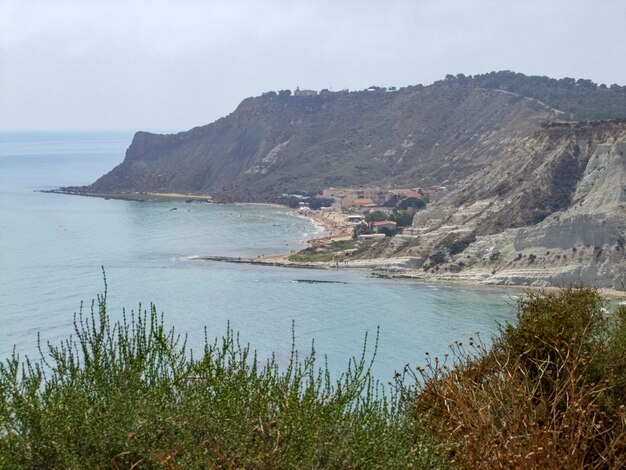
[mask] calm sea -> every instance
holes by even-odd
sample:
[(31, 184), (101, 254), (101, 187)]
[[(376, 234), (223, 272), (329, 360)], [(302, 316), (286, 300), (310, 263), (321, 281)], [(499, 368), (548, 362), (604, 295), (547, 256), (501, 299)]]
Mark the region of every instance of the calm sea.
[[(154, 303), (169, 325), (186, 334), (192, 347), (200, 347), (206, 326), (210, 338), (221, 336), (229, 324), (264, 357), (273, 353), (283, 362), (290, 354), (292, 321), (299, 350), (307, 350), (314, 339), (318, 355), (326, 354), (331, 370), (343, 370), (351, 356), (360, 354), (366, 332), (372, 338), (379, 326), (380, 334), (374, 373), (385, 381), (406, 364), (422, 363), (425, 353), (444, 354), (452, 341), (464, 340), (478, 331), (487, 340), (501, 323), (514, 320), (512, 293), (505, 290), (456, 288), (409, 282), (372, 279), (364, 272), (304, 270), (224, 264), (193, 260), (196, 255), (253, 256), (299, 250), (307, 237), (315, 236), (319, 229), (284, 209), (266, 206), (171, 202), (145, 203), (42, 193), (37, 190), (90, 183), (122, 161), (133, 133), (0, 132), (0, 360), (10, 355), (14, 345), (19, 353), (35, 355), (38, 332), (44, 341), (56, 342), (72, 333), (73, 313), (103, 290), (102, 265), (106, 272), (111, 316), (120, 317), (123, 308), (131, 310)], [(297, 283), (300, 279), (344, 282), (342, 283)]]

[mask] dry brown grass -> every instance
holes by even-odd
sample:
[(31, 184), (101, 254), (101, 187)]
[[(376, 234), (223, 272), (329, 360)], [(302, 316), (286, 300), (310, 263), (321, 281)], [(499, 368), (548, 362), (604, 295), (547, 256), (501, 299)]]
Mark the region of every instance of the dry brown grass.
[[(471, 340), (467, 348), (458, 342), (452, 347), (452, 366), (435, 360), (427, 361), (426, 367), (418, 369), (422, 385), (414, 410), (416, 419), (427, 426), (439, 436), (453, 462), (462, 468), (515, 468), (568, 469), (572, 468), (613, 469), (626, 467), (626, 414), (623, 405), (614, 406), (613, 385), (608, 378), (604, 356), (611, 330), (601, 315), (601, 303), (596, 291), (584, 289), (555, 294), (533, 294), (520, 305), (520, 321), (518, 327), (506, 329), (488, 351), (479, 340)], [(566, 321), (562, 316), (578, 315)]]

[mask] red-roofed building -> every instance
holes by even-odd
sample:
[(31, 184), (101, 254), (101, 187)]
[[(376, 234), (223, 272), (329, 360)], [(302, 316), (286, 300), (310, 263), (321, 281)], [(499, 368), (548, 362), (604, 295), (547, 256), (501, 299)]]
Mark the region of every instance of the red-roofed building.
[(353, 206), (361, 208), (370, 207), (374, 207), (377, 205), (372, 199), (368, 198), (357, 198), (359, 199), (355, 199), (352, 203)]

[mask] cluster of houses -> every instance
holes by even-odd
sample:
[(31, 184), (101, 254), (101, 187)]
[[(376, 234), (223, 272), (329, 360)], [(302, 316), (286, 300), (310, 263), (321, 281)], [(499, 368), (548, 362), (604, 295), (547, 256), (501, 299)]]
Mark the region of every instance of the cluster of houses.
[[(411, 198), (423, 199), (429, 201), (435, 200), (447, 191), (445, 187), (418, 188), (398, 188), (386, 189), (377, 187), (356, 189), (346, 188), (327, 188), (322, 193), (323, 198), (335, 200), (334, 209), (341, 212), (347, 213), (347, 222), (354, 224), (359, 224), (365, 221), (366, 215), (374, 211), (378, 211), (390, 214), (394, 208), (385, 206), (385, 203), (394, 198), (401, 200)], [(371, 227), (374, 233), (363, 233), (358, 235), (359, 240), (376, 240), (384, 238), (390, 233), (395, 233), (398, 224), (392, 220), (373, 221)]]
[[(437, 200), (448, 191), (446, 187), (413, 188), (390, 188), (370, 187), (368, 188), (328, 188), (323, 190), (318, 197), (334, 201), (331, 207), (320, 207), (320, 211), (338, 212), (346, 214), (346, 223), (356, 226), (366, 221), (367, 214), (375, 212), (382, 212), (390, 216), (394, 209), (395, 204), (385, 204), (395, 197), (396, 202), (411, 198), (421, 199), (430, 202)], [(363, 233), (357, 238), (365, 240), (375, 240), (396, 232), (397, 226), (396, 220), (379, 220), (370, 223), (371, 231), (375, 233)], [(308, 201), (309, 197), (298, 194), (283, 194), (284, 197), (300, 200), (298, 209), (302, 213), (307, 213), (311, 211)]]
[(384, 206), (386, 202), (395, 197), (402, 199), (413, 198), (423, 199), (427, 201), (433, 201), (438, 199), (446, 191), (446, 187), (414, 188), (399, 188), (387, 189), (376, 187), (355, 189), (347, 188), (328, 188), (322, 191), (322, 197), (335, 200), (335, 209), (343, 212), (365, 214), (377, 210), (387, 211), (388, 209)]

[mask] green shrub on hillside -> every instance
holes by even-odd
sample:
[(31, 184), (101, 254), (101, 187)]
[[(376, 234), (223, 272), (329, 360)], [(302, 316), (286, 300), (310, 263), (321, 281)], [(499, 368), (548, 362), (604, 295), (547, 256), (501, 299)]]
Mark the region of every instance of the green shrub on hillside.
[(344, 374), (336, 381), (316, 366), (314, 349), (302, 359), (295, 350), (287, 367), (282, 369), (273, 358), (263, 362), (229, 329), (219, 344), (206, 342), (201, 355), (193, 355), (173, 329), (167, 330), (153, 305), (149, 311), (124, 317), (121, 322), (111, 323), (107, 312), (106, 295), (100, 296), (90, 315), (77, 314), (75, 321), (75, 335), (57, 346), (50, 345), (41, 362), (22, 360), (15, 354), (0, 366), (0, 468), (378, 468), (437, 467), (441, 462), (435, 458), (434, 447), (401, 409), (395, 396), (384, 396), (372, 380), (365, 357), (365, 346), (360, 360), (353, 360)]
[(360, 245), (356, 240), (338, 240), (332, 242), (328, 245), (324, 245), (317, 247), (309, 247), (294, 254), (292, 254), (288, 257), (289, 261), (300, 263), (317, 262), (336, 262), (343, 261), (356, 251), (357, 251)]
[(450, 468), (625, 468), (626, 460), (626, 310), (622, 306), (614, 316), (607, 316), (602, 298), (592, 289), (568, 289), (558, 292), (530, 293), (518, 303), (518, 325), (505, 326), (488, 349), (478, 336), (452, 346), (452, 359), (427, 359), (425, 366), (398, 378), (396, 392), (386, 395), (371, 378), (365, 344), (359, 360), (352, 360), (346, 372), (334, 382), (326, 369), (317, 369), (314, 347), (306, 357), (300, 357), (294, 347), (289, 363), (281, 368), (273, 358), (262, 362), (229, 328), (221, 341), (206, 342), (200, 356), (190, 354), (182, 337), (166, 327), (154, 307), (111, 324), (107, 311), (106, 292), (92, 305), (91, 314), (75, 316), (75, 337), (49, 348), (40, 361), (22, 360), (15, 354), (0, 365), (0, 468)]

